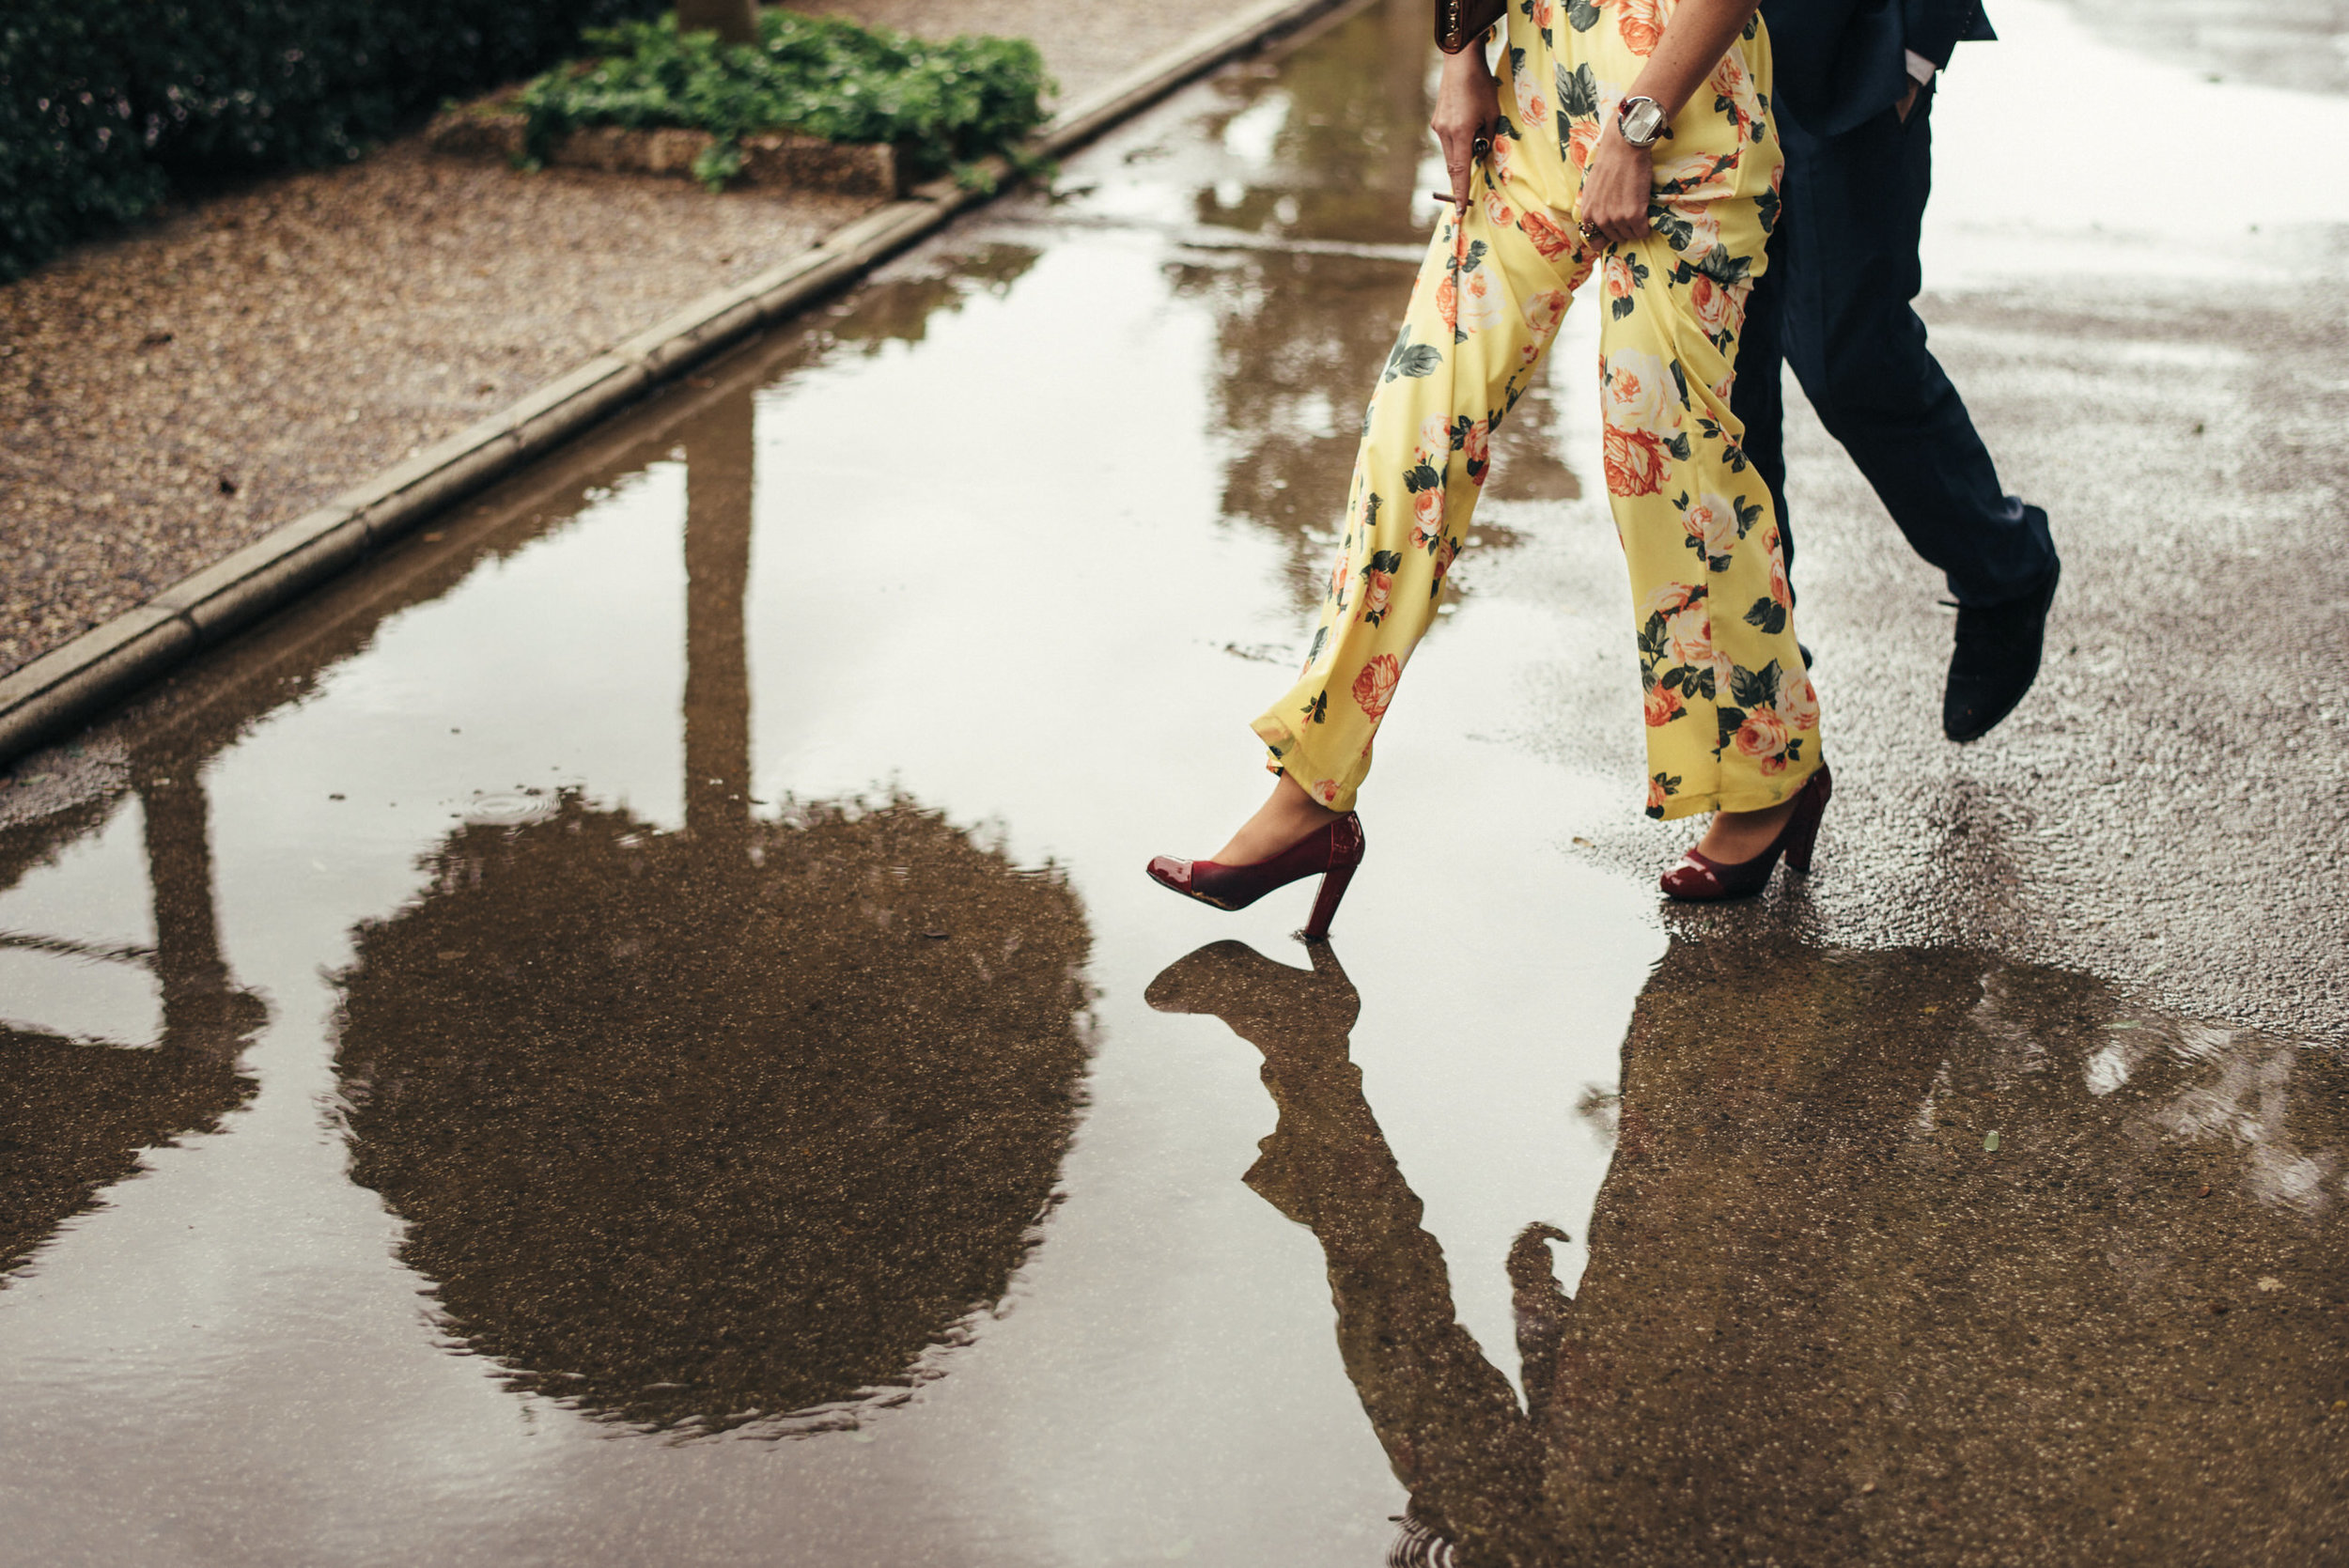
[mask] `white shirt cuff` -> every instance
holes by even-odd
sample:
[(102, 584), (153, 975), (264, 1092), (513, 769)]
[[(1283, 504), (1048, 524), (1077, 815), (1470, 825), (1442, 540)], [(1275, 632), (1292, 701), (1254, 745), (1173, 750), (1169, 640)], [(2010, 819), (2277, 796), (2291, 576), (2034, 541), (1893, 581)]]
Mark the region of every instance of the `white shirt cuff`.
[(1907, 73), (1919, 85), (1930, 85), (1938, 69), (1933, 62), (1913, 50), (1905, 51)]

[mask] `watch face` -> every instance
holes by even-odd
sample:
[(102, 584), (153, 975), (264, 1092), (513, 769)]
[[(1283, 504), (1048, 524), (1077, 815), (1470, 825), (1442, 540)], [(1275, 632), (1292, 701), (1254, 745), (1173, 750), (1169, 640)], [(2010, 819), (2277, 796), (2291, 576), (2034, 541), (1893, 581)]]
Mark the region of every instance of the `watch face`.
[(1661, 108), (1651, 100), (1639, 104), (1622, 118), (1622, 129), (1626, 138), (1637, 145), (1644, 145), (1654, 140), (1662, 124), (1664, 117)]

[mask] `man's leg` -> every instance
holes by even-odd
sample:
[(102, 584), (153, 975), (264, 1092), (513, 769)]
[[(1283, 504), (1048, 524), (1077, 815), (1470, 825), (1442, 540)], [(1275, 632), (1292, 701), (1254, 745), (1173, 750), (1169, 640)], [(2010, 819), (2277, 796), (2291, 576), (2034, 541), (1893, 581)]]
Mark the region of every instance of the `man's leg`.
[[(1767, 268), (1750, 290), (1739, 336), (1735, 380), (1732, 387), (1731, 410), (1743, 427), (1741, 442), (1745, 455), (1768, 489), (1781, 533), (1783, 560), (1791, 581), (1797, 552), (1784, 493), (1785, 462), (1783, 447), (1782, 348), (1787, 271), (1790, 261), (1787, 225), (1781, 222), (1767, 243)], [(1790, 170), (1786, 194), (1794, 199)]]
[(1926, 347), (1926, 330), (1911, 303), (1922, 287), (1918, 243), (1931, 180), (1930, 91), (1905, 123), (1891, 110), (1841, 137), (1822, 141), (1789, 133), (1781, 326), (1784, 353), (1825, 426), (1848, 451), (1917, 552), (1942, 571), (1962, 613), (1945, 709), (1945, 727), (1953, 739), (1971, 739), (2001, 720), (2031, 684), (2058, 564), (2045, 512), (2006, 495), (1961, 397)]
[(2043, 583), (2056, 563), (2044, 515), (2009, 500), (1958, 393), (1926, 347), (1926, 330), (1911, 304), (1922, 286), (1919, 250), (1921, 218), (1931, 186), (1929, 93), (1905, 124), (1890, 110), (1845, 135), (1822, 141), (1789, 134), (1783, 243), (1783, 350), (1827, 428), (1843, 444), (1920, 555), (1943, 570), (1960, 606), (1987, 607), (2018, 599)]

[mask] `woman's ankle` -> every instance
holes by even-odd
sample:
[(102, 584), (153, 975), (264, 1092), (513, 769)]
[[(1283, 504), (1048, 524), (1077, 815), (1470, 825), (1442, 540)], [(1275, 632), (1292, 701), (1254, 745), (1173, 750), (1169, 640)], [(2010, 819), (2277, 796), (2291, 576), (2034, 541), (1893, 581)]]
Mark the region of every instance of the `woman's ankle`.
[(1220, 864), (1253, 864), (1272, 858), (1346, 814), (1333, 811), (1315, 800), (1283, 774), (1268, 799), (1213, 859)]
[(1744, 812), (1718, 811), (1698, 844), (1699, 849), (1712, 859), (1733, 864), (1765, 851), (1795, 810), (1797, 801), (1790, 800), (1768, 807)]

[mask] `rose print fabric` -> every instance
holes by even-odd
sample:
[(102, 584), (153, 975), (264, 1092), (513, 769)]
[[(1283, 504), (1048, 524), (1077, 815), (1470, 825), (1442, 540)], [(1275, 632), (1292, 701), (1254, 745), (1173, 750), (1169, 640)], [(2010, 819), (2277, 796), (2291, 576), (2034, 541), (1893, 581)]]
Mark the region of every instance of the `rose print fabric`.
[(1573, 295), (1596, 272), (1602, 319), (1603, 471), (1632, 583), (1648, 748), (1646, 810), (1655, 817), (1766, 807), (1789, 797), (1819, 764), (1819, 707), (1797, 645), (1780, 538), (1767, 489), (1747, 463), (1728, 405), (1743, 308), (1776, 219), (1781, 155), (1766, 116), (1770, 50), (1758, 18), (1676, 117), (1656, 148), (1651, 235), (1603, 249), (1580, 239), (1575, 213), (1584, 163), (1670, 16), (1671, 0), (1514, 0), (1499, 70), (1504, 116), (1467, 212), (1448, 219), (1435, 238), (1365, 419), (1340, 548), (1303, 672), (1297, 685), (1253, 723), (1272, 760), (1327, 806), (1350, 810), (1405, 666), (1430, 622), (1489, 468), (1489, 440), (1531, 381)]

